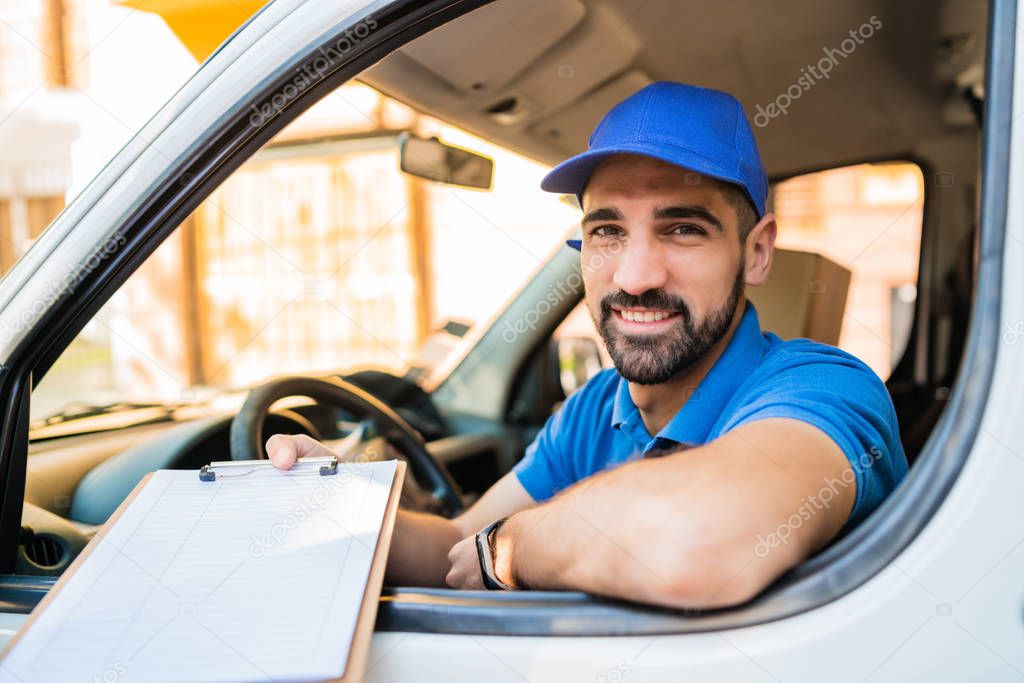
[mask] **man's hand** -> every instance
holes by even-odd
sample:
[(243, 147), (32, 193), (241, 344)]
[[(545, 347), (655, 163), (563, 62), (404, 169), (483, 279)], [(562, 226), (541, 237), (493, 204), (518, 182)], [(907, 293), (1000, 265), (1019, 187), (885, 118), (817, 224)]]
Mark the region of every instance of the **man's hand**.
[(445, 582), (449, 588), (468, 590), (483, 590), (484, 588), (474, 534), (463, 539), (454, 545), (448, 553), (448, 559), (451, 567), (445, 578)]
[[(448, 555), (451, 568), (445, 580), (448, 587), (469, 590), (485, 589), (476, 543), (476, 534), (472, 534), (453, 546)], [(512, 538), (513, 534), (510, 530), (515, 526), (517, 515), (513, 515), (492, 534), (493, 558), (493, 569), (495, 576), (499, 581), (512, 588), (518, 588), (512, 574)]]
[(289, 469), (299, 457), (329, 457), (337, 455), (323, 444), (307, 435), (295, 435), (275, 434), (269, 438), (266, 444), (267, 455), (275, 467), (285, 470)]

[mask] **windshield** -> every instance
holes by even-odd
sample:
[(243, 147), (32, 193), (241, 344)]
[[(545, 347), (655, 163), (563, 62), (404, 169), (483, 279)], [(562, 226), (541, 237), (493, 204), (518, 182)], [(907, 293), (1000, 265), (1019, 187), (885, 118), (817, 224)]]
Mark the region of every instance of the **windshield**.
[[(343, 374), (370, 367), (413, 377), (440, 365), (471, 327), (492, 317), (549, 255), (578, 216), (575, 208), (538, 188), (547, 168), (405, 107), (363, 84), (348, 84), (321, 101), (224, 182), (160, 247), (86, 326), (34, 390), (31, 415), (36, 425), (112, 411), (119, 412), (204, 401), (227, 390), (246, 388), (282, 374)], [(494, 159), (494, 179), (490, 190), (469, 189), (408, 175), (399, 169), (399, 131), (411, 129)], [(375, 123), (363, 111), (385, 111)]]

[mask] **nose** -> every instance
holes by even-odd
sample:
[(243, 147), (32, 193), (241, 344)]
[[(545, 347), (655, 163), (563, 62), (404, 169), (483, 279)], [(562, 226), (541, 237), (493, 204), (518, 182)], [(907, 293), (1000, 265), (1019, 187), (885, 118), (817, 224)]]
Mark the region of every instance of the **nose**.
[(668, 274), (662, 249), (650, 239), (642, 238), (631, 238), (623, 247), (617, 259), (616, 269), (613, 278), (614, 284), (623, 291), (638, 296), (649, 290), (662, 288), (666, 283)]

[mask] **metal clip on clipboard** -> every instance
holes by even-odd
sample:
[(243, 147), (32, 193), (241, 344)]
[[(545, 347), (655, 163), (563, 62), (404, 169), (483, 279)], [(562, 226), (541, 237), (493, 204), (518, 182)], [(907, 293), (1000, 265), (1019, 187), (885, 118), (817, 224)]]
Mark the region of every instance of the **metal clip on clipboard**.
[[(205, 482), (214, 481), (218, 478), (233, 478), (245, 476), (256, 470), (274, 466), (270, 460), (254, 460), (252, 461), (215, 461), (203, 466), (199, 471), (199, 479)], [(326, 476), (336, 474), (338, 470), (338, 458), (334, 456), (320, 456), (312, 457), (298, 458), (292, 469), (281, 474), (289, 474), (296, 468), (307, 466), (319, 466), (319, 476)]]

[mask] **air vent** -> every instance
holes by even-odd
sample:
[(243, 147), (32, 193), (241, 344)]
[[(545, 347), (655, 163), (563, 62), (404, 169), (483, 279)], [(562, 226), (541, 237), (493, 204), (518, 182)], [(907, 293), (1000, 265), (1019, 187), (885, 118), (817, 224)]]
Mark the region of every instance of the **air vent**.
[(45, 568), (57, 567), (63, 562), (65, 555), (65, 545), (59, 540), (49, 535), (34, 535), (25, 547), (26, 556), (36, 564)]

